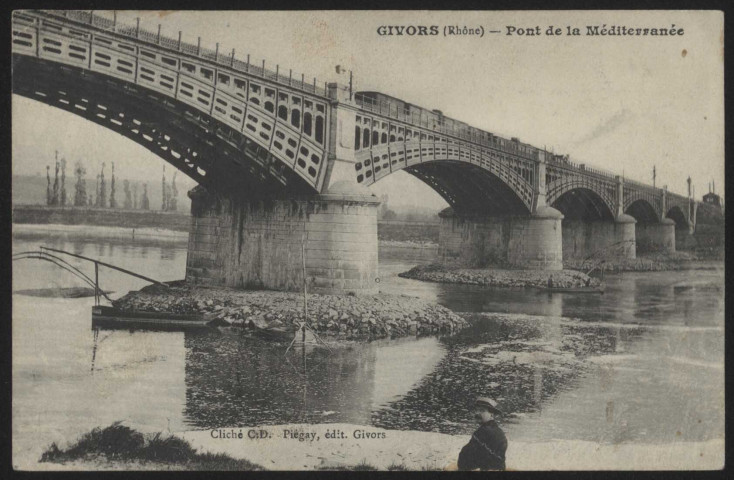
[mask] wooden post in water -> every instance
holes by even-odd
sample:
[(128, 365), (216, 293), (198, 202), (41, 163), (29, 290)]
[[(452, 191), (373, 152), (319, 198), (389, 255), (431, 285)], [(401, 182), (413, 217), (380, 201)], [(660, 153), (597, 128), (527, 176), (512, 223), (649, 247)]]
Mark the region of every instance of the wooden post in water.
[(99, 276), (99, 266), (98, 262), (94, 262), (95, 268), (95, 305), (99, 305), (99, 284), (98, 280)]
[(304, 322), (301, 327), (302, 331), (302, 354), (304, 377), (303, 419), (305, 420), (306, 416), (306, 399), (307, 379), (306, 356), (306, 328), (308, 316), (307, 295), (306, 261), (305, 252), (305, 233), (302, 237), (302, 255), (303, 277), (304, 308)]
[(304, 344), (304, 367), (305, 365), (305, 325), (307, 321), (308, 317), (307, 289), (306, 265), (305, 248), (305, 234), (302, 237), (302, 259), (303, 279), (304, 313), (304, 325), (302, 329), (302, 340)]

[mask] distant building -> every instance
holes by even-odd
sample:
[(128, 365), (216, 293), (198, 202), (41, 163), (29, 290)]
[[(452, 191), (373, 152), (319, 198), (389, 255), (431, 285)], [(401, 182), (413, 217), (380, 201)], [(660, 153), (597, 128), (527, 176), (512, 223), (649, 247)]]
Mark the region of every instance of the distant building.
[(717, 207), (721, 208), (721, 199), (719, 195), (712, 192), (709, 192), (703, 196), (703, 202), (707, 204), (713, 205)]

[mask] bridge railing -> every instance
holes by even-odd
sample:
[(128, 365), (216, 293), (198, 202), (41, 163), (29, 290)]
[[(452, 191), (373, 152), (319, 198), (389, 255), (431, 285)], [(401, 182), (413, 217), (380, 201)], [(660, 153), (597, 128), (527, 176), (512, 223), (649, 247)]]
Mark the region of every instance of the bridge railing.
[(296, 77), (290, 69), (287, 76), (281, 73), (279, 67), (274, 71), (265, 67), (265, 60), (262, 61), (262, 66), (253, 65), (249, 60), (249, 54), (246, 62), (236, 58), (234, 50), (227, 54), (209, 48), (201, 47), (200, 41), (196, 45), (176, 39), (132, 25), (124, 24), (89, 11), (75, 10), (43, 10), (44, 13), (91, 26), (101, 30), (128, 37), (178, 52), (202, 58), (247, 74), (261, 77), (274, 82), (323, 97), (328, 97), (328, 86), (327, 82), (321, 83), (314, 77), (312, 82), (306, 80), (305, 74)]
[[(454, 124), (453, 119), (450, 125), (436, 123), (434, 118), (422, 114), (425, 109), (412, 107), (408, 113), (397, 104), (388, 100), (378, 99), (358, 93), (354, 97), (355, 102), (361, 109), (411, 124), (411, 125), (428, 129), (435, 132), (455, 137), (460, 139), (533, 160), (539, 159), (537, 149), (531, 148), (527, 152), (520, 149), (518, 143), (499, 137), (488, 132), (489, 136), (495, 139), (494, 141), (464, 132)], [(501, 139), (502, 143), (496, 141), (496, 139)]]
[(551, 154), (548, 159), (548, 163), (554, 166), (597, 176), (604, 178), (611, 181), (615, 181), (618, 174), (598, 167), (589, 166), (589, 165), (572, 161), (567, 156), (555, 155)]
[(629, 178), (624, 178), (624, 182), (626, 186), (633, 186), (640, 189), (649, 191), (653, 191), (655, 193), (660, 193), (663, 189), (649, 185), (643, 183)]
[[(540, 150), (536, 147), (505, 139), (490, 132), (486, 132), (492, 140), (468, 134), (459, 127), (452, 120), (451, 126), (443, 125), (435, 121), (434, 117), (421, 114), (425, 110), (421, 108), (409, 108), (408, 113), (396, 103), (386, 99), (379, 99), (358, 93), (353, 97), (358, 106), (365, 110), (399, 120), (417, 126), (424, 127), (436, 132), (456, 137), (466, 141), (479, 144), (505, 152), (537, 160)], [(572, 161), (566, 156), (547, 154), (548, 163), (558, 167), (603, 178), (610, 181), (615, 181), (619, 174), (602, 168)], [(630, 180), (625, 180), (626, 183), (631, 183), (646, 189), (653, 189), (654, 187)], [(521, 151), (520, 146), (524, 146), (526, 151)], [(502, 139), (498, 143), (496, 139)]]

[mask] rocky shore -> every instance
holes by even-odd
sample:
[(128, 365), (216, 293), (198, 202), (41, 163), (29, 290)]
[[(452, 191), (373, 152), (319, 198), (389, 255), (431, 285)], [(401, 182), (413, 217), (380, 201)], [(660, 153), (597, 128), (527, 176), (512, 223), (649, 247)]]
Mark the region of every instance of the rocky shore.
[[(447, 308), (414, 297), (382, 294), (372, 296), (332, 295), (308, 294), (308, 325), (321, 335), (328, 335), (347, 340), (357, 340), (455, 332), (469, 324), (464, 319)], [(168, 289), (152, 285), (137, 291), (132, 291), (112, 303), (115, 307), (124, 311), (141, 311), (189, 314), (200, 314), (212, 320), (215, 325), (236, 326), (255, 329), (280, 328), (296, 331), (298, 322), (304, 321), (303, 296), (299, 292), (245, 291), (223, 288), (199, 287), (177, 282)]]
[(531, 270), (461, 268), (437, 264), (415, 266), (407, 272), (399, 273), (400, 277), (433, 282), (488, 286), (489, 287), (547, 287), (549, 277), (553, 276), (553, 285), (557, 287), (578, 287), (587, 286), (587, 280), (592, 287), (600, 284), (599, 280), (588, 276), (582, 272), (570, 270), (555, 271)]

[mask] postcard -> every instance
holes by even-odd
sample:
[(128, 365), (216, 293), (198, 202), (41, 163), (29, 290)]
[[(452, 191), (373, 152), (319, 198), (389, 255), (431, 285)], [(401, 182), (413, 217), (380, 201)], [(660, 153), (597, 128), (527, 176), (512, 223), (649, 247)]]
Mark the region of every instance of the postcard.
[(12, 466), (15, 471), (258, 470), (360, 471), (549, 470), (718, 470), (724, 467), (724, 14), (718, 11), (158, 11), (18, 10), (12, 12)]

